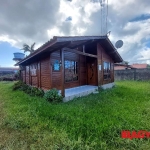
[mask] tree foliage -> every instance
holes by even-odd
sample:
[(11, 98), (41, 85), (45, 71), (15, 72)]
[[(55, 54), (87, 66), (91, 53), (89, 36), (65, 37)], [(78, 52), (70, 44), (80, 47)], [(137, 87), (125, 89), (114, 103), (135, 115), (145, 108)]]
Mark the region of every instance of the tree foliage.
[(30, 54), (34, 52), (35, 50), (34, 49), (35, 43), (33, 43), (30, 47), (29, 45), (25, 43), (24, 45), (23, 43), (23, 48), (20, 50), (24, 50), (24, 54), (26, 52), (30, 52)]

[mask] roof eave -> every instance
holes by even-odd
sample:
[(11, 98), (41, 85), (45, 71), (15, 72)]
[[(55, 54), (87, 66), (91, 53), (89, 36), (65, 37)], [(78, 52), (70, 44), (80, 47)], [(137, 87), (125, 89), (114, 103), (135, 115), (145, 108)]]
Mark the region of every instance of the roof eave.
[(63, 42), (72, 41), (76, 41), (89, 40), (101, 39), (105, 39), (108, 37), (106, 36), (74, 36), (70, 37), (72, 36), (68, 37), (66, 37), (62, 36), (64, 37), (58, 36), (57, 37), (53, 37), (58, 41), (56, 42)]
[(118, 57), (119, 57), (120, 61), (116, 61), (115, 63), (119, 63), (123, 61), (122, 57), (120, 55), (117, 50), (111, 42), (108, 37), (106, 39), (109, 43)]
[(17, 66), (21, 64), (29, 59), (30, 59), (36, 55), (42, 52), (49, 47), (53, 45), (57, 42), (57, 39), (55, 39), (46, 46), (44, 45), (46, 44), (43, 45), (39, 48), (32, 54), (20, 61), (13, 66)]
[(82, 36), (66, 37), (54, 36), (52, 40), (47, 42), (47, 43), (44, 44), (39, 48), (32, 54), (22, 60), (15, 64), (15, 66), (21, 65), (22, 64), (28, 60), (39, 54), (43, 52), (50, 47), (58, 42), (58, 43), (65, 42), (81, 41), (84, 40), (82, 41), (87, 40), (99, 40), (103, 39), (107, 40), (107, 41), (110, 45), (116, 54), (119, 60), (120, 61), (115, 61), (118, 62), (122, 62), (123, 60), (113, 45), (107, 36)]

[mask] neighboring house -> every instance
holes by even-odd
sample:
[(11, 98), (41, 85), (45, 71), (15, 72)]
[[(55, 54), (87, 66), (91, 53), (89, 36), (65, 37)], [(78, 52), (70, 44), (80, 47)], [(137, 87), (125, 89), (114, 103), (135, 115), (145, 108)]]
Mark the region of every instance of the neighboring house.
[(131, 64), (133, 65), (123, 64), (117, 63), (115, 64), (114, 65), (114, 70), (119, 70), (132, 69), (144, 69), (148, 68), (148, 64)]
[(133, 68), (140, 69), (144, 69), (148, 68), (148, 64), (133, 64), (131, 65)]
[(130, 65), (126, 64), (115, 63), (114, 66), (114, 70), (123, 70), (128, 69), (132, 69), (134, 68)]
[(19, 69), (20, 68), (8, 67), (0, 67), (0, 74), (11, 74), (16, 73)]
[[(68, 95), (66, 88), (67, 89), (78, 87), (78, 92), (81, 92), (84, 88), (86, 89), (99, 86), (105, 88), (110, 87), (114, 85), (114, 63), (122, 62), (122, 58), (116, 50), (110, 41), (107, 36), (75, 36), (73, 37), (55, 37), (43, 45), (34, 52), (27, 57), (16, 64), (20, 66), (21, 70), (22, 78), (23, 82), (30, 85), (38, 87), (44, 89), (50, 89), (55, 88), (61, 91), (61, 93), (64, 97)], [(82, 87), (80, 91), (80, 87)], [(77, 92), (77, 88), (76, 89)]]

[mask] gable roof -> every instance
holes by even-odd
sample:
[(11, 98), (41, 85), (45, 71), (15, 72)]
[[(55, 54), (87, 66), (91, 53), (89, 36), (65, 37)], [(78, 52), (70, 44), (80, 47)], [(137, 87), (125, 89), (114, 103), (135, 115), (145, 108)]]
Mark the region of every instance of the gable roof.
[(26, 63), (31, 61), (33, 58), (38, 57), (42, 54), (46, 53), (47, 52), (52, 52), (60, 49), (66, 47), (72, 49), (74, 49), (82, 45), (85, 45), (90, 43), (91, 42), (100, 42), (101, 45), (112, 58), (115, 62), (122, 62), (123, 60), (113, 45), (110, 41), (107, 36), (68, 36), (70, 37), (62, 36), (54, 36), (53, 39), (52, 39), (44, 44), (36, 50), (36, 51), (25, 58), (17, 63), (15, 66), (20, 65), (22, 65)]

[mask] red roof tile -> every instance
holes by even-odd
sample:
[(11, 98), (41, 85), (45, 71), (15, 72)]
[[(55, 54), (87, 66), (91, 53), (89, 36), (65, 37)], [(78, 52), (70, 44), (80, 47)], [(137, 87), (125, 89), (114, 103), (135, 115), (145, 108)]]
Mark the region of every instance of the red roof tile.
[(115, 65), (114, 70), (124, 70), (128, 67), (124, 66), (116, 66)]
[(132, 64), (131, 66), (134, 68), (140, 69), (144, 69), (147, 68), (147, 64)]

